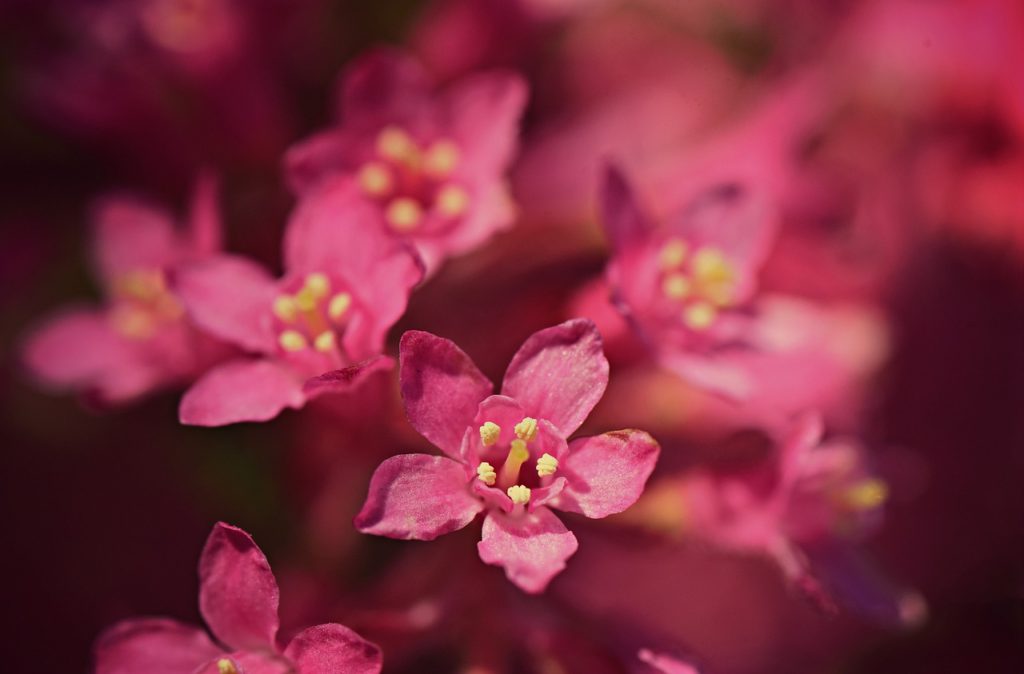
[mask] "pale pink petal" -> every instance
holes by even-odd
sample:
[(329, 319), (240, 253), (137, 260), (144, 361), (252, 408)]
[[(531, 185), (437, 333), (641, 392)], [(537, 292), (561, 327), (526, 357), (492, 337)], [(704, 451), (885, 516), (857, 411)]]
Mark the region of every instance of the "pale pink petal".
[(531, 512), (516, 512), (509, 514), (496, 511), (489, 512), (483, 526), (482, 539), (478, 544), (479, 556), (486, 563), (503, 567), (509, 580), (526, 592), (534, 594), (543, 592), (552, 578), (563, 570), (567, 559), (576, 551), (578, 544), (576, 538), (548, 508), (543, 507)]
[(464, 151), (459, 171), (468, 175), (481, 174), (498, 179), (511, 161), (518, 143), (519, 132), (518, 125), (528, 94), (527, 83), (516, 73), (495, 71), (470, 76), (461, 80), (443, 95), (443, 104), (452, 111), (451, 132), (455, 140)]
[(267, 559), (247, 532), (219, 521), (214, 527), (203, 549), (199, 564), (200, 591), (199, 598), (200, 611), (213, 634), (223, 643), (234, 649), (273, 652), (276, 648), (276, 636), (279, 625), (278, 615), (279, 589)]
[(218, 426), (247, 421), (266, 421), (275, 417), (286, 408), (299, 409), (305, 404), (306, 398), (302, 386), (302, 378), (283, 364), (272, 360), (235, 360), (212, 369), (201, 378), (184, 394), (179, 407), (179, 419), (182, 424), (202, 426)]
[(622, 430), (591, 437), (578, 439), (570, 443), (568, 454), (559, 466), (559, 473), (564, 474), (568, 482), (556, 505), (560, 509), (581, 513), (590, 518), (600, 518), (623, 511), (635, 503), (642, 493), (646, 482), (654, 468), (660, 451), (658, 443), (646, 432), (637, 430)]
[(619, 168), (608, 164), (605, 168), (600, 194), (601, 213), (604, 230), (613, 248), (617, 250), (644, 241), (651, 231), (651, 222), (643, 212), (626, 177)]
[(294, 663), (298, 674), (377, 674), (382, 668), (382, 656), (379, 648), (361, 637), (353, 631), (339, 624), (330, 623), (311, 627), (296, 635), (285, 650), (284, 655)]
[(202, 629), (167, 619), (157, 618), (143, 618), (120, 622), (104, 631), (98, 639), (94, 647), (95, 667), (96, 674), (172, 674), (191, 673), (207, 660), (217, 657), (221, 652)]
[(383, 123), (407, 123), (423, 114), (430, 106), (430, 82), (425, 71), (415, 60), (396, 49), (379, 48), (369, 52), (352, 62), (345, 70), (338, 104), (345, 123), (357, 126), (372, 128)]
[(266, 270), (254, 262), (238, 256), (219, 255), (186, 266), (177, 273), (174, 280), (175, 289), (191, 318), (197, 325), (214, 336), (251, 351), (270, 354), (276, 352), (276, 344), (272, 329), (272, 304), (278, 293), (277, 285)]
[(223, 228), (219, 208), (219, 180), (212, 172), (204, 170), (200, 174), (193, 189), (192, 199), (188, 222), (191, 254), (199, 258), (219, 252), (223, 244)]
[(732, 357), (727, 353), (710, 356), (697, 355), (678, 350), (665, 349), (658, 356), (659, 362), (667, 368), (675, 372), (690, 384), (696, 387), (732, 400), (740, 401), (750, 398), (754, 393), (754, 383), (750, 374), (743, 366), (743, 357)]
[(528, 338), (515, 355), (507, 368), (501, 393), (516, 399), (532, 417), (548, 419), (567, 437), (579, 427), (603, 394), (608, 380), (609, 365), (603, 353), (601, 337), (592, 321), (585, 319), (574, 319), (559, 325), (539, 331)]
[(384, 372), (390, 372), (394, 366), (394, 359), (387, 356), (381, 355), (341, 369), (331, 371), (309, 379), (303, 385), (303, 392), (307, 400), (311, 400), (322, 395), (334, 395), (350, 393), (357, 390), (366, 381), (375, 375)]
[(532, 511), (554, 501), (556, 501), (567, 486), (567, 478), (560, 476), (555, 478), (545, 486), (532, 488), (528, 509)]
[(472, 424), (480, 403), (493, 389), (492, 383), (482, 374), (469, 357), (451, 341), (420, 331), (407, 331), (401, 338), (399, 352), (401, 392), (409, 422), (425, 437), (450, 456), (459, 456), (460, 446), (467, 428)]
[(371, 479), (366, 502), (354, 521), (355, 526), (360, 532), (400, 539), (430, 540), (467, 526), (483, 508), (483, 504), (471, 494), (469, 487), (470, 478), (465, 465), (448, 458), (421, 454), (408, 454), (390, 457), (378, 467)]
[(22, 358), (29, 372), (46, 385), (58, 388), (71, 388), (91, 385), (106, 374), (134, 358), (132, 347), (111, 328), (105, 311), (85, 308), (66, 309), (55, 315), (29, 334), (22, 351)]
[(94, 214), (94, 254), (98, 275), (104, 282), (109, 284), (125, 273), (142, 270), (162, 270), (174, 264), (178, 259), (180, 252), (173, 218), (166, 212), (130, 197), (108, 197), (97, 204)]
[(662, 674), (699, 674), (699, 670), (695, 667), (683, 661), (671, 656), (646, 649), (641, 649), (638, 653), (638, 658), (652, 667), (653, 669)]

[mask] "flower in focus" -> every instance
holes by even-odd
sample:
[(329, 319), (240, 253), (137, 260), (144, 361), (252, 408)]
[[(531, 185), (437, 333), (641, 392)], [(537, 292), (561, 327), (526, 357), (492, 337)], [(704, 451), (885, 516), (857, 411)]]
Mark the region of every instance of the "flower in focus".
[(311, 399), (324, 394), (345, 392), (358, 386), (369, 374), (391, 366), (390, 358), (380, 356), (388, 329), (404, 313), (411, 289), (423, 278), (422, 264), (411, 249), (369, 225), (374, 210), (350, 181), (342, 179), (323, 184), (300, 201), (288, 224), (284, 245), (284, 277), (276, 281), (260, 265), (236, 256), (220, 255), (183, 269), (176, 284), (188, 312), (203, 329), (258, 356), (231, 361), (209, 371), (186, 393), (181, 402), (180, 416), (182, 423), (206, 426), (271, 419), (287, 407), (298, 409)]
[(343, 625), (331, 623), (311, 627), (299, 633), (283, 649), (278, 645), (278, 627), (279, 588), (267, 559), (247, 532), (225, 523), (217, 523), (204, 546), (199, 565), (200, 586), (199, 599), (200, 611), (214, 638), (210, 638), (204, 630), (166, 618), (136, 618), (123, 621), (111, 627), (100, 636), (95, 646), (96, 674), (148, 674), (154, 672), (220, 674), (284, 674), (291, 671), (300, 674), (377, 674), (381, 668), (380, 649)]
[(515, 213), (503, 178), (517, 146), (517, 126), (527, 95), (525, 82), (514, 73), (488, 72), (468, 77), (434, 94), (426, 73), (409, 57), (391, 50), (377, 50), (354, 62), (344, 75), (339, 96), (340, 116), (338, 126), (293, 146), (286, 156), (287, 177), (294, 190), (301, 194), (330, 174), (352, 175), (363, 193), (376, 204), (376, 226), (415, 245), (428, 267), (432, 273), (445, 257), (471, 250), (511, 223)]
[(443, 457), (418, 454), (399, 455), (382, 462), (371, 479), (367, 501), (354, 521), (359, 531), (396, 538), (426, 540), (466, 527), (482, 510), (487, 512), (478, 551), (483, 562), (503, 567), (508, 578), (527, 593), (541, 593), (577, 548), (576, 538), (551, 511), (551, 507), (597, 519), (625, 510), (638, 499), (658, 457), (659, 445), (644, 431), (624, 430), (568, 441), (604, 393), (609, 371), (596, 328), (590, 321), (577, 319), (535, 333), (520, 347), (507, 368), (500, 395), (491, 395), (493, 385), (454, 343), (424, 332), (408, 331), (401, 340), (400, 373), (402, 395), (411, 425), (447, 455)]
[(214, 179), (204, 175), (197, 183), (186, 228), (178, 231), (172, 217), (162, 210), (128, 197), (112, 196), (100, 203), (96, 210), (93, 249), (95, 272), (103, 287), (105, 301), (102, 307), (75, 307), (60, 311), (28, 336), (22, 353), (28, 371), (46, 387), (90, 393), (106, 403), (121, 403), (162, 388), (189, 381), (224, 354), (224, 347), (198, 330), (186, 316), (179, 297), (170, 286), (170, 279), (181, 265), (210, 257), (220, 246), (221, 230)]

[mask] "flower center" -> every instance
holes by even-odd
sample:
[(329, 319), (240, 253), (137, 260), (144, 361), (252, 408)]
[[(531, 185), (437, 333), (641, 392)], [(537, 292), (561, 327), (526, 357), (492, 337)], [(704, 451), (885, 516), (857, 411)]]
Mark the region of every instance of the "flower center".
[(338, 335), (345, 328), (352, 303), (352, 296), (346, 291), (333, 291), (331, 281), (326, 274), (315, 272), (307, 275), (301, 287), (293, 294), (281, 294), (274, 300), (272, 309), (278, 323), (278, 344), (284, 352), (297, 352), (312, 348), (321, 353), (338, 354)]
[(385, 221), (396, 231), (405, 233), (420, 229), (428, 212), (436, 212), (447, 222), (463, 215), (469, 206), (470, 198), (466, 189), (450, 179), (460, 162), (459, 148), (453, 141), (442, 138), (421, 146), (406, 130), (396, 126), (387, 126), (377, 136), (374, 158), (362, 165), (358, 173), (358, 182), (365, 193), (383, 204)]
[(875, 478), (867, 478), (856, 482), (833, 496), (840, 506), (855, 512), (863, 512), (874, 509), (882, 505), (888, 497), (888, 487), (882, 480)]
[(147, 339), (155, 335), (160, 327), (179, 321), (184, 316), (184, 309), (168, 288), (163, 270), (156, 269), (131, 271), (114, 280), (112, 295), (113, 302), (110, 317), (114, 329), (123, 336), (133, 339)]
[(238, 670), (233, 662), (227, 658), (219, 658), (216, 664), (217, 666), (218, 674), (238, 674)]
[[(496, 486), (504, 489), (514, 504), (525, 505), (530, 501), (531, 489), (523, 482), (529, 482), (535, 485), (542, 484), (558, 470), (558, 460), (553, 456), (545, 452), (533, 462), (538, 479), (528, 479), (520, 475), (524, 465), (531, 461), (530, 444), (536, 442), (538, 433), (537, 420), (531, 417), (526, 417), (514, 426), (515, 438), (508, 443), (507, 453), (499, 471), (489, 461), (481, 461), (477, 467), (477, 478), (489, 486)], [(500, 457), (503, 449), (500, 445), (501, 427), (494, 422), (488, 421), (479, 427), (481, 443), (485, 449)]]
[(680, 313), (681, 320), (690, 329), (700, 331), (707, 329), (714, 323), (720, 310), (732, 306), (735, 300), (736, 273), (734, 265), (717, 247), (705, 246), (691, 252), (691, 245), (681, 238), (671, 238), (663, 245), (658, 254), (662, 295), (673, 304)]

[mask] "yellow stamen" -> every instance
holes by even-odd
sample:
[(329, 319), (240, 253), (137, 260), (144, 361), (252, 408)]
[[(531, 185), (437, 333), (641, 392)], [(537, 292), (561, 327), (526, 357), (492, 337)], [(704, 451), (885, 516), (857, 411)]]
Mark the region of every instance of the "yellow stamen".
[(851, 509), (859, 511), (869, 510), (878, 507), (888, 498), (888, 487), (884, 482), (878, 479), (865, 479), (846, 490), (842, 497), (843, 503)]
[(326, 296), (330, 291), (330, 282), (328, 278), (325, 274), (318, 272), (308, 274), (305, 280), (305, 289), (306, 287), (315, 299), (320, 299)]
[(688, 246), (682, 239), (670, 239), (661, 249), (659, 255), (659, 261), (661, 268), (667, 270), (679, 267), (684, 261), (688, 252)]
[(293, 330), (284, 330), (279, 336), (279, 344), (283, 350), (290, 352), (299, 351), (305, 349), (308, 345), (306, 338), (300, 332)]
[(350, 307), (352, 302), (352, 298), (350, 294), (346, 292), (341, 292), (332, 297), (328, 305), (328, 315), (332, 320), (337, 321), (341, 319), (346, 313)]
[(662, 284), (662, 290), (665, 296), (674, 300), (681, 300), (685, 298), (689, 295), (691, 285), (689, 279), (681, 273), (672, 273), (665, 277)]
[(477, 468), (477, 474), (479, 479), (489, 486), (493, 485), (495, 483), (497, 475), (492, 465), (487, 462), (481, 462)]
[(531, 491), (528, 487), (521, 485), (515, 485), (508, 488), (506, 492), (514, 504), (520, 504), (525, 505), (530, 501)]
[(422, 218), (422, 210), (419, 204), (413, 199), (406, 197), (401, 197), (391, 201), (387, 208), (385, 216), (389, 224), (395, 229), (401, 231), (410, 231), (418, 226)]
[(290, 323), (296, 320), (298, 309), (294, 298), (288, 295), (281, 295), (274, 300), (273, 307), (273, 312), (277, 318), (286, 323)]
[(529, 459), (529, 453), (526, 447), (526, 442), (521, 439), (515, 439), (510, 444), (510, 449), (501, 471), (501, 481), (503, 485), (513, 483), (517, 480), (522, 464)]
[(486, 447), (494, 445), (498, 440), (501, 430), (499, 425), (489, 421), (480, 426), (479, 431), (482, 443)]
[(336, 345), (336, 340), (335, 333), (329, 330), (321, 333), (314, 339), (314, 348), (321, 352), (328, 352), (333, 351)]
[(385, 165), (380, 162), (369, 162), (361, 167), (358, 176), (358, 181), (361, 188), (367, 193), (373, 196), (381, 196), (391, 191), (393, 181), (391, 174)]
[(143, 339), (153, 336), (156, 327), (153, 318), (146, 310), (130, 307), (122, 307), (114, 310), (111, 318), (114, 329), (124, 336), (133, 339)]
[(439, 192), (436, 198), (437, 208), (444, 215), (448, 217), (456, 217), (463, 214), (467, 209), (469, 202), (469, 195), (464, 189), (456, 185), (448, 184), (443, 187)]
[(447, 140), (440, 140), (433, 143), (427, 152), (424, 162), (424, 171), (428, 174), (435, 177), (446, 177), (457, 167), (459, 159), (459, 151), (455, 143)]
[(554, 474), (558, 467), (559, 463), (557, 459), (548, 453), (544, 453), (536, 462), (536, 468), (537, 472), (540, 477), (546, 477)]
[(418, 159), (418, 148), (416, 143), (408, 133), (400, 127), (390, 126), (383, 129), (378, 136), (376, 146), (378, 154), (393, 161), (411, 163)]
[(158, 297), (155, 302), (155, 310), (158, 316), (165, 321), (176, 320), (184, 316), (185, 312), (184, 308), (178, 300), (174, 296), (169, 293), (165, 292)]
[(145, 301), (151, 300), (166, 291), (166, 281), (162, 272), (158, 270), (140, 270), (126, 273), (115, 282), (116, 290), (125, 296)]
[(222, 658), (217, 661), (218, 674), (238, 674), (238, 670), (232, 661), (226, 658)]
[(537, 419), (530, 417), (526, 417), (519, 422), (514, 428), (515, 433), (518, 438), (527, 442), (533, 441), (537, 433)]
[(698, 302), (691, 305), (684, 310), (683, 319), (686, 325), (693, 330), (704, 330), (711, 326), (717, 315), (717, 311), (711, 304), (704, 302)]
[(725, 306), (731, 302), (735, 275), (735, 271), (733, 267), (719, 250), (714, 248), (703, 248), (695, 254), (693, 262), (693, 273), (703, 295), (712, 302), (720, 306)]
[(317, 305), (317, 297), (308, 285), (301, 288), (294, 296), (296, 308), (303, 313), (307, 313), (315, 310)]

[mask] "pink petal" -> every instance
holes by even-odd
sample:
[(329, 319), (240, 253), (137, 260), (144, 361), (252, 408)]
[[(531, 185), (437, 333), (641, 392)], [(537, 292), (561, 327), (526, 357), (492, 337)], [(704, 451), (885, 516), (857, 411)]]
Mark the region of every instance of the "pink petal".
[(273, 653), (262, 653), (243, 651), (239, 651), (228, 654), (224, 654), (210, 661), (190, 674), (220, 674), (222, 661), (226, 660), (234, 665), (239, 674), (293, 674), (294, 670), (288, 662), (281, 657)]
[(199, 564), (200, 590), (199, 599), (200, 611), (213, 634), (223, 643), (234, 649), (274, 652), (276, 648), (275, 638), (279, 625), (278, 615), (279, 595), (278, 585), (266, 558), (248, 533), (236, 527), (220, 522), (215, 525), (204, 547)]
[(298, 674), (377, 674), (382, 668), (382, 656), (379, 648), (361, 637), (353, 631), (339, 624), (332, 623), (315, 626), (307, 629), (295, 636), (285, 650), (284, 655), (295, 664)]
[(638, 653), (638, 658), (642, 661), (648, 664), (655, 670), (663, 674), (699, 674), (699, 672), (694, 666), (668, 655), (651, 651), (647, 649), (641, 649)]
[(607, 384), (609, 367), (602, 349), (602, 340), (593, 322), (587, 319), (574, 319), (559, 325), (539, 331), (528, 338), (514, 356), (506, 371), (501, 393), (516, 399), (532, 417), (548, 419), (567, 437), (579, 427), (602, 396)]
[(372, 476), (366, 501), (353, 523), (360, 532), (400, 539), (430, 540), (467, 526), (483, 508), (483, 504), (471, 494), (466, 466), (449, 458), (418, 454), (405, 454), (391, 457), (380, 464)]
[(198, 257), (210, 256), (222, 249), (223, 229), (219, 208), (219, 180), (211, 171), (202, 171), (199, 176), (193, 189), (192, 199), (188, 222), (188, 227), (192, 255)]
[(565, 562), (579, 547), (576, 538), (548, 508), (541, 507), (531, 513), (523, 512), (508, 514), (490, 510), (483, 524), (482, 540), (478, 544), (478, 551), (482, 560), (486, 563), (503, 567), (509, 580), (526, 592), (534, 594), (544, 591), (551, 579), (565, 568)]
[(480, 403), (493, 390), (493, 385), (478, 369), (467, 354), (450, 341), (422, 331), (407, 331), (401, 338), (399, 351), (401, 392), (408, 418), (415, 429), (450, 456), (458, 456), (463, 436), (472, 423)]
[(104, 631), (94, 646), (96, 674), (178, 674), (182, 672), (192, 672), (204, 662), (219, 655), (221, 651), (209, 638), (204, 630), (168, 619), (156, 618), (143, 618), (120, 622)]
[(128, 272), (140, 270), (165, 269), (176, 262), (180, 253), (173, 218), (167, 213), (135, 199), (126, 197), (110, 197), (98, 203), (94, 216), (94, 253), (99, 276), (107, 283)]
[(371, 128), (389, 123), (406, 123), (422, 115), (422, 111), (430, 107), (430, 82), (426, 73), (416, 61), (398, 50), (386, 48), (381, 48), (369, 52), (352, 62), (346, 69), (338, 103), (346, 124)]
[(186, 266), (175, 276), (175, 289), (192, 319), (198, 326), (212, 335), (251, 351), (262, 353), (275, 353), (276, 345), (271, 326), (273, 302), (278, 293), (277, 284), (261, 266), (242, 257), (225, 255), (219, 255)]
[(792, 486), (800, 476), (807, 454), (820, 444), (824, 431), (824, 424), (821, 415), (816, 412), (809, 412), (799, 415), (788, 430), (780, 445), (779, 486), (777, 490), (781, 498), (786, 498)]
[(451, 125), (451, 132), (455, 140), (464, 150), (460, 172), (468, 175), (483, 174), (498, 180), (512, 159), (519, 139), (519, 121), (526, 103), (528, 88), (524, 79), (515, 73), (494, 71), (471, 76), (461, 80), (445, 93), (444, 102), (454, 116)]
[(69, 388), (93, 385), (105, 374), (133, 358), (133, 351), (128, 343), (115, 332), (111, 328), (105, 312), (97, 309), (77, 308), (65, 310), (55, 315), (29, 334), (22, 351), (23, 361), (31, 373), (47, 385), (59, 388)]
[(754, 395), (754, 384), (751, 375), (743, 365), (744, 361), (742, 357), (730, 357), (729, 353), (709, 356), (697, 355), (677, 350), (665, 349), (659, 355), (658, 360), (665, 367), (675, 372), (693, 386), (735, 401), (742, 401)]
[(568, 484), (557, 502), (557, 508), (579, 513), (592, 518), (600, 518), (623, 511), (635, 503), (642, 493), (646, 482), (654, 468), (660, 451), (658, 443), (646, 432), (635, 430), (623, 430), (575, 440), (570, 444), (568, 454), (559, 467), (559, 472), (564, 471)]
[(650, 221), (643, 212), (626, 177), (619, 168), (613, 165), (607, 165), (604, 170), (604, 175), (600, 193), (602, 224), (613, 249), (620, 249), (626, 246), (644, 241), (651, 231)]
[(235, 360), (211, 369), (184, 394), (179, 407), (179, 419), (182, 424), (202, 426), (218, 426), (247, 421), (260, 422), (274, 418), (285, 408), (299, 409), (306, 403), (306, 396), (303, 392), (301, 377), (281, 363), (269, 359), (259, 360)]
[(423, 236), (414, 238), (416, 248), (430, 273), (436, 272), (440, 264), (445, 258), (475, 249), (498, 232), (511, 226), (515, 220), (516, 209), (505, 183), (498, 180), (480, 181), (473, 193), (471, 209), (463, 218), (457, 227), (447, 232), (442, 236)]
[(381, 355), (341, 369), (331, 371), (309, 379), (304, 383), (302, 388), (307, 400), (311, 400), (322, 395), (332, 395), (343, 394), (355, 391), (366, 381), (376, 374), (383, 372), (390, 372), (394, 365), (394, 361), (391, 357)]
[(356, 158), (354, 152), (355, 144), (350, 135), (342, 130), (333, 129), (314, 135), (290, 147), (285, 154), (286, 181), (294, 194), (301, 194), (315, 187), (319, 182), (332, 173), (345, 169), (354, 168), (350, 165)]

